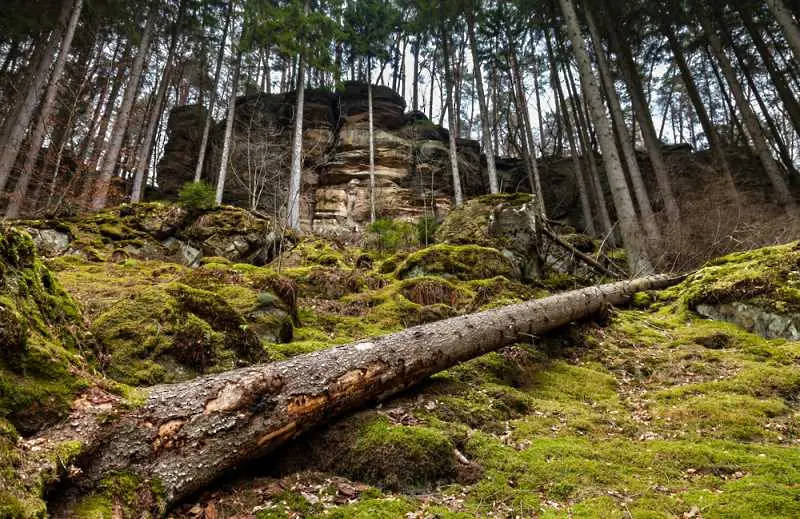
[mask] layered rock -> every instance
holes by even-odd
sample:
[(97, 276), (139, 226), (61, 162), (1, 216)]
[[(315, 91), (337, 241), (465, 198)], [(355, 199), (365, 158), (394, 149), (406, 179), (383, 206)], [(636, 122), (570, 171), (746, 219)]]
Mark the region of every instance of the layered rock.
[[(337, 93), (306, 89), (304, 105), (303, 180), (301, 214), (306, 223), (318, 229), (358, 228), (369, 221), (370, 209), (369, 183), (369, 128), (366, 84), (348, 83)], [(448, 150), (448, 133), (418, 112), (405, 114), (405, 101), (388, 87), (373, 86), (377, 210), (381, 216), (413, 220), (425, 215), (445, 214), (450, 208), (453, 191)], [(286, 206), (296, 93), (255, 94), (236, 99), (233, 140), (224, 201), (274, 214), (283, 214)], [(201, 128), (196, 107), (179, 107), (170, 117), (170, 140), (159, 168), (159, 184), (168, 198), (174, 198), (178, 186), (191, 179), (201, 136), (195, 130)], [(468, 196), (482, 194), (488, 184), (482, 172), (479, 145), (475, 141), (459, 139), (459, 163), (463, 192)], [(224, 119), (213, 127), (203, 177), (210, 182), (216, 181), (224, 133)]]

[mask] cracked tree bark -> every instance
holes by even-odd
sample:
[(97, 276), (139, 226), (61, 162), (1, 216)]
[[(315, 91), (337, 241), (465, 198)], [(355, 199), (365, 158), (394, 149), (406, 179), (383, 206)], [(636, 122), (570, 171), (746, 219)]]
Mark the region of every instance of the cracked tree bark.
[[(51, 494), (50, 511), (53, 518), (76, 517), (82, 501), (101, 489), (103, 479), (122, 472), (139, 480), (140, 503), (151, 503), (144, 514), (163, 515), (168, 508), (235, 467), (266, 454), (292, 438), (347, 411), (388, 398), (453, 365), (587, 317), (606, 306), (626, 303), (636, 291), (669, 287), (684, 277), (653, 276), (576, 290), (528, 302), (413, 327), (393, 334), (296, 357), (285, 361), (201, 377), (187, 382), (151, 387), (144, 403), (134, 410), (122, 410), (110, 421), (108, 400), (93, 413), (88, 405), (60, 426), (42, 435), (52, 441), (81, 440), (85, 448), (69, 478)], [(141, 492), (153, 493), (142, 501)]]

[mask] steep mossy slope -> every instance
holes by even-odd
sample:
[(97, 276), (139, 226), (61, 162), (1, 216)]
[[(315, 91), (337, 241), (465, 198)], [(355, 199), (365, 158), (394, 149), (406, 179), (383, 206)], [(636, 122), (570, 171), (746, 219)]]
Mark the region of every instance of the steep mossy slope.
[[(243, 478), (229, 480), (170, 513), (175, 517), (450, 517), (792, 517), (800, 515), (800, 342), (763, 338), (734, 324), (705, 319), (696, 312), (699, 306), (746, 302), (778, 315), (794, 316), (800, 306), (800, 249), (796, 243), (719, 258), (671, 290), (637, 295), (632, 309), (612, 309), (598, 319), (492, 353), (448, 370), (374, 409), (361, 411), (294, 442), (259, 468), (258, 461)], [(311, 235), (278, 243), (269, 228), (228, 207), (187, 221), (177, 208), (148, 204), (67, 222), (70, 246), (42, 264), (25, 232), (3, 230), (0, 326), (3, 346), (0, 370), (0, 516), (26, 517), (44, 514), (43, 479), (27, 487), (14, 477), (23, 460), (17, 439), (61, 418), (84, 388), (97, 383), (93, 370), (120, 381), (142, 386), (296, 355), (438, 319), (544, 296), (556, 288), (572, 288), (583, 280), (561, 273), (525, 283), (496, 242), (445, 244), (396, 251), (352, 246)], [(130, 491), (125, 475), (108, 476), (108, 494), (87, 515), (125, 505), (112, 496)], [(180, 253), (164, 244), (176, 237), (202, 253), (189, 268)], [(81, 446), (64, 445), (56, 456), (55, 470), (65, 470)], [(518, 204), (503, 197), (485, 204), (489, 211)], [(55, 229), (53, 223), (38, 222), (33, 230)]]
[[(392, 400), (379, 409), (360, 412), (290, 446), (270, 463), (271, 470), (230, 482), (176, 511), (176, 517), (190, 517), (189, 510), (212, 510), (224, 517), (247, 512), (261, 519), (284, 517), (701, 517), (793, 517), (800, 514), (800, 410), (800, 343), (781, 339), (766, 340), (735, 325), (701, 318), (692, 308), (701, 301), (758, 297), (786, 309), (796, 302), (790, 290), (797, 258), (797, 245), (791, 244), (726, 257), (715, 261), (672, 290), (637, 296), (633, 310), (614, 309), (602, 319), (481, 357), (434, 376), (427, 384)], [(429, 277), (409, 279), (430, 285), (430, 297), (456, 309), (470, 299), (471, 290), (460, 281)], [(411, 291), (400, 282), (346, 299), (384, 301)], [(320, 314), (312, 308), (300, 310), (311, 325), (317, 327)]]
[(31, 435), (66, 416), (75, 397), (92, 383), (90, 343), (84, 333), (79, 308), (37, 256), (34, 244), (29, 234), (12, 228), (0, 227), (0, 517), (44, 517), (45, 505), (42, 499), (43, 486), (78, 453), (80, 446), (72, 444), (55, 445), (53, 449), (41, 449), (32, 455), (36, 462), (49, 467), (36, 475), (25, 472), (22, 452), (18, 447), (20, 434)]

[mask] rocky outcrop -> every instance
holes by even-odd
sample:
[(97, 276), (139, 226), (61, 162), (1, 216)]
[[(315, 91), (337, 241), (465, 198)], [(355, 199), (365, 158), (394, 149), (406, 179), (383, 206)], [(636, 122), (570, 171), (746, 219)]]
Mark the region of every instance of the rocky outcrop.
[[(301, 213), (305, 222), (319, 230), (362, 227), (369, 219), (369, 164), (367, 98), (367, 85), (347, 82), (339, 92), (306, 89), (304, 105), (303, 182)], [(449, 211), (453, 192), (448, 151), (448, 133), (419, 112), (405, 113), (405, 101), (388, 87), (373, 86), (378, 213), (384, 216), (413, 220), (425, 215), (442, 215)], [(287, 195), (294, 112), (295, 92), (282, 94), (257, 93), (236, 99), (233, 142), (224, 198), (226, 203), (254, 208), (272, 214), (284, 214)], [(175, 108), (170, 118), (169, 143), (158, 169), (159, 184), (167, 198), (174, 198), (180, 185), (191, 179), (202, 129), (198, 107)], [(458, 139), (463, 193), (467, 196), (481, 195), (488, 183), (482, 170), (479, 145), (475, 141)], [(224, 120), (213, 128), (203, 176), (214, 183), (218, 170), (224, 130)], [(509, 181), (508, 186), (520, 183)]]

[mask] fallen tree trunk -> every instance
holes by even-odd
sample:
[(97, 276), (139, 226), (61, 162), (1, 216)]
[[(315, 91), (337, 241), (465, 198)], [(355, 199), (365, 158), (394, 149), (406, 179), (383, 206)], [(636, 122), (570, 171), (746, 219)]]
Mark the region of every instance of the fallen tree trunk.
[[(654, 276), (575, 290), (541, 299), (409, 328), (401, 332), (309, 354), (280, 362), (201, 377), (184, 383), (151, 387), (142, 406), (102, 420), (116, 404), (98, 395), (87, 397), (81, 411), (57, 429), (48, 433), (51, 440), (80, 439), (85, 447), (61, 489), (51, 495), (50, 511), (53, 517), (80, 517), (89, 500), (119, 509), (124, 504), (138, 509), (137, 516), (147, 511), (161, 516), (168, 507), (205, 486), (222, 473), (265, 454), (295, 436), (346, 411), (385, 399), (448, 367), (592, 315), (606, 305), (624, 304), (637, 291), (665, 288), (680, 281), (682, 277)], [(127, 485), (128, 497), (98, 498), (98, 492), (115, 492)], [(124, 475), (125, 485), (113, 482)]]

